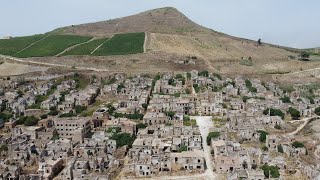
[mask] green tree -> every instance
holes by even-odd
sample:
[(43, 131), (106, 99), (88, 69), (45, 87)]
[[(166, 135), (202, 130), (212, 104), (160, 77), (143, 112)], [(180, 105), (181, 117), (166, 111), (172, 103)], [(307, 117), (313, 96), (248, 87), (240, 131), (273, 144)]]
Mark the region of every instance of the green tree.
[(264, 115), (268, 115), (269, 113), (269, 109), (270, 111), (270, 116), (280, 116), (283, 120), (285, 115), (280, 109), (278, 109), (268, 108), (264, 110), (263, 113)]
[(127, 133), (120, 133), (116, 134), (113, 134), (111, 138), (111, 139), (116, 140), (116, 142), (117, 148), (126, 145), (130, 148), (131, 148), (133, 143), (136, 138), (135, 136), (131, 136), (131, 134)]
[(285, 96), (279, 99), (284, 103), (291, 103), (291, 101), (289, 97), (287, 96)]
[(0, 147), (0, 152), (4, 151), (8, 151), (8, 146), (6, 144), (2, 144)]
[(38, 119), (34, 116), (28, 116), (26, 120), (24, 121), (24, 125), (27, 126), (32, 126), (37, 125), (37, 124), (39, 120), (40, 119)]
[(266, 164), (262, 166), (261, 167), (261, 168), (264, 172), (265, 177), (268, 178), (269, 178), (269, 174), (271, 178), (278, 178), (280, 177), (279, 168), (276, 166), (270, 166)]
[(187, 146), (183, 145), (182, 145), (179, 149), (178, 151), (181, 152), (189, 150), (187, 148)]
[(295, 120), (300, 118), (300, 111), (297, 110), (297, 109), (290, 107), (288, 111), (288, 112), (291, 116), (293, 120), (294, 119)]
[(266, 137), (269, 133), (265, 131), (261, 130), (256, 131), (260, 134), (260, 135), (259, 139), (261, 143), (265, 143), (266, 141)]
[(284, 153), (283, 148), (281, 144), (280, 144), (277, 146), (278, 152), (283, 153)]
[(147, 127), (147, 125), (143, 123), (140, 123), (136, 125), (137, 129), (143, 129)]
[(320, 115), (320, 107), (317, 107), (315, 110), (315, 115), (316, 113), (319, 117)]
[(211, 145), (211, 139), (214, 139), (219, 137), (220, 136), (220, 132), (210, 132), (208, 135), (206, 140), (208, 145)]
[(39, 117), (42, 119), (46, 119), (47, 118), (47, 114), (44, 114)]
[(293, 147), (298, 148), (303, 148), (304, 146), (304, 144), (303, 143), (298, 141), (294, 141), (292, 144)]

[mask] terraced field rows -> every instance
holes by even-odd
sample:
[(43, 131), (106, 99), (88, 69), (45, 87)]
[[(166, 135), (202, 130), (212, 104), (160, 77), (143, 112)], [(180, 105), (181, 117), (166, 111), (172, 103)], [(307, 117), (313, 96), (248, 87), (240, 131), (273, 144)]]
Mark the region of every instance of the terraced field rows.
[(95, 55), (100, 56), (115, 55), (125, 55), (130, 54), (143, 53), (144, 51), (144, 45), (145, 33), (130, 33), (126, 34), (118, 34), (105, 43), (98, 49), (92, 54)]
[(54, 56), (65, 50), (67, 48), (71, 46), (85, 42), (90, 40), (92, 37), (73, 36), (71, 35), (52, 35), (41, 41), (20, 52), (14, 55), (17, 57), (25, 58), (26, 57), (37, 57)]
[(26, 37), (17, 38), (6, 40), (0, 40), (0, 54), (23, 58), (34, 57), (66, 56), (67, 55), (88, 55), (97, 56), (120, 55), (135, 54), (140, 53), (144, 53), (145, 33), (129, 33), (125, 34), (119, 34), (115, 35), (108, 39), (108, 38), (93, 39), (92, 37), (77, 36), (71, 35), (38, 35)]
[(37, 35), (21, 37), (18, 37), (10, 39), (4, 39), (0, 40), (0, 54), (7, 55), (12, 55), (17, 52), (27, 47), (31, 44), (40, 40), (46, 36), (47, 35), (41, 34)]
[(68, 51), (61, 55), (90, 55), (93, 50), (107, 40), (109, 38), (103, 38), (101, 39), (96, 39), (92, 41), (76, 47)]

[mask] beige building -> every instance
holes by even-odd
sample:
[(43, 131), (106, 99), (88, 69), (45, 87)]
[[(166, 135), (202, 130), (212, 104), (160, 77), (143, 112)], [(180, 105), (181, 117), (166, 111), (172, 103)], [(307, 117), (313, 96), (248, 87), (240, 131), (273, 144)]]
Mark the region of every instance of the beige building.
[(75, 141), (78, 141), (83, 142), (83, 139), (88, 136), (91, 131), (90, 120), (90, 118), (86, 118), (80, 117), (82, 118), (75, 117), (71, 117), (73, 118), (61, 118), (53, 119), (54, 123), (54, 125), (60, 137), (67, 138), (69, 138)]

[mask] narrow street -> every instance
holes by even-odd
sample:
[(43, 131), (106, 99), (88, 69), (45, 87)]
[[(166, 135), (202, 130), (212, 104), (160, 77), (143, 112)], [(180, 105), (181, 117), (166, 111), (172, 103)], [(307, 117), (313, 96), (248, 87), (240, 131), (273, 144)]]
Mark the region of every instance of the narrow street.
[(207, 169), (205, 173), (206, 174), (208, 179), (214, 179), (216, 178), (216, 174), (213, 171), (213, 163), (210, 148), (207, 144), (206, 141), (206, 139), (209, 133), (210, 128), (213, 127), (212, 118), (211, 116), (193, 116), (195, 117), (191, 117), (191, 119), (196, 119), (203, 141), (203, 146)]

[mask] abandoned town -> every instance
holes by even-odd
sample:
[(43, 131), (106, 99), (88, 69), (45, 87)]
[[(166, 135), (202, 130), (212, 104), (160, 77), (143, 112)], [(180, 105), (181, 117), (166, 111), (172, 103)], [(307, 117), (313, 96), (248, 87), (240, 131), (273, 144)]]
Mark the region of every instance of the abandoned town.
[(118, 179), (129, 180), (134, 179), (227, 180), (320, 180), (320, 48), (304, 49), (284, 47), (266, 43), (261, 40), (251, 40), (234, 37), (201, 26), (193, 22), (175, 8), (165, 7), (144, 12), (131, 16), (93, 23), (62, 27), (47, 33), (20, 37), (7, 36), (0, 39), (0, 180), (109, 180)]

